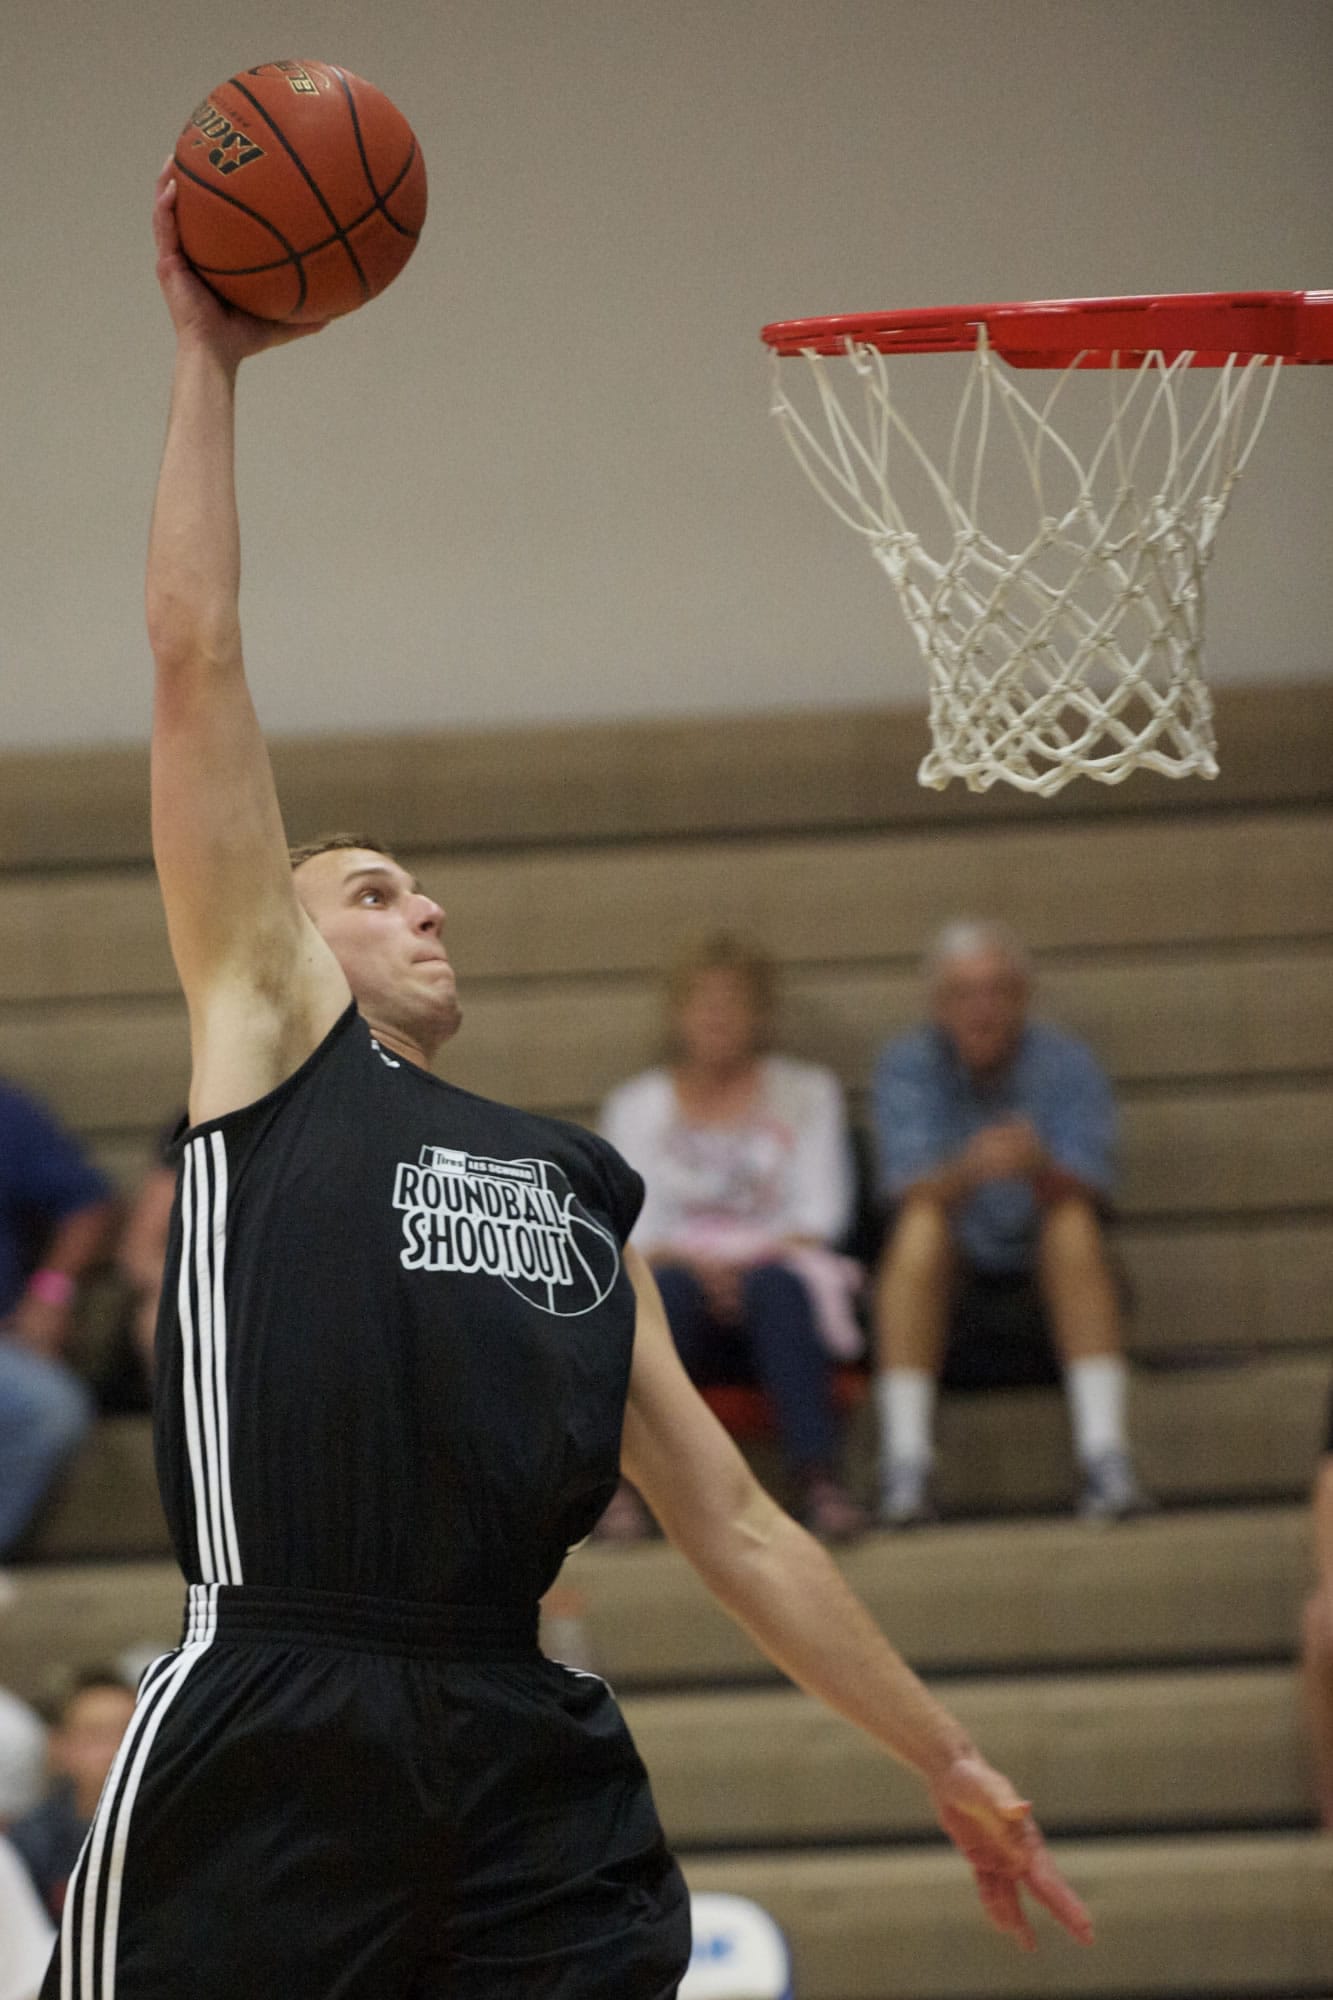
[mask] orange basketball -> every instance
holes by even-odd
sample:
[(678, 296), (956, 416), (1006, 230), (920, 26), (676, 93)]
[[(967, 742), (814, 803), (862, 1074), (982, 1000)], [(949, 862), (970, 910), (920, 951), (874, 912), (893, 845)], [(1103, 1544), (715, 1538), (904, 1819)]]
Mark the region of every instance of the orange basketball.
[(276, 321), (307, 323), (351, 312), (381, 292), (398, 274), (415, 248), (428, 204), (425, 166), (412, 129), (390, 100), (366, 81), (332, 64), (290, 60), (267, 63), (232, 77), (209, 95), (192, 114), (175, 146), (176, 212), (184, 255), (215, 292), (247, 312)]

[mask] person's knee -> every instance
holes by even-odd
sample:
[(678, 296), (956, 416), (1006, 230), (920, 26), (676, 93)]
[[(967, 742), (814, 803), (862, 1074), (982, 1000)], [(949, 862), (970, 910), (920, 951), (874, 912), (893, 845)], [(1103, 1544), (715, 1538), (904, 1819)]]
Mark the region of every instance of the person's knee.
[(1103, 1221), (1093, 1198), (1072, 1193), (1044, 1210), (1038, 1224), (1037, 1269), (1039, 1282), (1047, 1289), (1054, 1284), (1114, 1286), (1113, 1266), (1108, 1252)]
[(910, 1197), (901, 1207), (890, 1231), (883, 1255), (882, 1274), (886, 1281), (939, 1285), (951, 1276), (955, 1256), (951, 1221), (947, 1206), (927, 1197)]
[(1047, 1206), (1041, 1213), (1038, 1225), (1038, 1244), (1042, 1257), (1081, 1262), (1106, 1262), (1102, 1220), (1095, 1201), (1089, 1194), (1070, 1192)]

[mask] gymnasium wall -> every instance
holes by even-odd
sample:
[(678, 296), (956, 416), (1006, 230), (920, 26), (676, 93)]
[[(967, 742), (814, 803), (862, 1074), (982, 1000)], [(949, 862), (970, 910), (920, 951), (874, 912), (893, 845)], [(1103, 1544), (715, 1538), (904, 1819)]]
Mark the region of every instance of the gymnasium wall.
[[(155, 0), (7, 9), (0, 100), (6, 143), (0, 427), (0, 744), (12, 748), (139, 739), (148, 719), (140, 592), (143, 544), (166, 403), (170, 332), (154, 288), (147, 213), (153, 175), (193, 103), (231, 70), (282, 54), (317, 54), (365, 73), (397, 98), (420, 132), (432, 178), (432, 212), (416, 264), (383, 301), (319, 339), (246, 368), (242, 455), (248, 653), (264, 721), (281, 733), (357, 731), (916, 703), (922, 678), (904, 626), (866, 555), (805, 488), (768, 417), (761, 321), (802, 312), (1070, 293), (1328, 285), (1333, 13), (1324, 0), (945, 0), (493, 0), (486, 6), (246, 0), (208, 11)], [(1219, 683), (1333, 677), (1325, 620), (1333, 378), (1293, 370), (1223, 535), (1209, 615), (1210, 672)], [(926, 425), (944, 420), (949, 364), (920, 361), (910, 386)]]

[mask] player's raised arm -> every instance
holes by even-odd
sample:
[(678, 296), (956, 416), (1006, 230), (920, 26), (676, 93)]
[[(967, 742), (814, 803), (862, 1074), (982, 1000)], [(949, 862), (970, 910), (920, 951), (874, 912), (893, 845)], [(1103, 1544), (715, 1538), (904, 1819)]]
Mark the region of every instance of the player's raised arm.
[(985, 1911), (996, 1927), (1029, 1948), (1035, 1941), (1021, 1897), (1025, 1890), (1081, 1942), (1091, 1942), (1091, 1925), (1085, 1908), (1054, 1867), (1026, 1802), (984, 1759), (960, 1724), (932, 1695), (885, 1638), (821, 1545), (770, 1498), (690, 1383), (677, 1357), (651, 1271), (631, 1248), (625, 1258), (638, 1298), (638, 1322), (622, 1449), (622, 1468), (649, 1503), (669, 1538), (695, 1566), (715, 1596), (791, 1679), (869, 1733), (882, 1747), (916, 1770), (926, 1784), (941, 1824), (972, 1865)]
[(174, 185), (169, 164), (158, 180), (153, 216), (159, 281), (176, 329), (177, 347), (169, 423), (150, 536), (146, 588), (148, 630), (156, 664), (152, 768), (153, 843), (173, 952), (189, 1005), (194, 1063), (191, 1109), (196, 1118), (216, 1115), (251, 1100), (289, 1074), (320, 1039), (349, 998), (339, 965), (297, 903), (269, 759), (245, 681), (239, 619), (240, 541), (234, 479), (234, 412), (237, 369), (243, 359), (294, 334), (223, 306), (191, 271), (180, 251), (174, 216)]

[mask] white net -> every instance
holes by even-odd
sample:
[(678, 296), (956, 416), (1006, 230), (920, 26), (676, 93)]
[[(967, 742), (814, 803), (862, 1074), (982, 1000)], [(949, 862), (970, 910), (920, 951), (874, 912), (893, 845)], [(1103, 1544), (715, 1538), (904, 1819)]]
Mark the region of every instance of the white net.
[[(774, 360), (774, 411), (805, 474), (839, 517), (864, 538), (891, 581), (928, 667), (933, 749), (920, 766), (920, 782), (940, 789), (956, 776), (978, 791), (1001, 779), (1034, 794), (1052, 795), (1078, 774), (1114, 784), (1142, 766), (1170, 776), (1217, 774), (1211, 700), (1201, 672), (1204, 576), (1218, 526), (1267, 413), (1279, 370), (1264, 357), (1232, 358), (1216, 369), (1190, 369), (1190, 356), (1149, 355), (1131, 369), (1061, 370), (1042, 399), (1029, 398), (992, 351), (982, 325), (941, 466), (910, 428), (891, 395), (891, 361), (876, 348), (848, 342), (845, 359)], [(1076, 436), (1095, 382), (1107, 388), (1094, 436)], [(804, 377), (810, 416), (801, 413), (795, 379)], [(1082, 407), (1073, 411), (1066, 393), (1075, 381)], [(905, 510), (926, 515), (926, 526), (910, 525)]]

